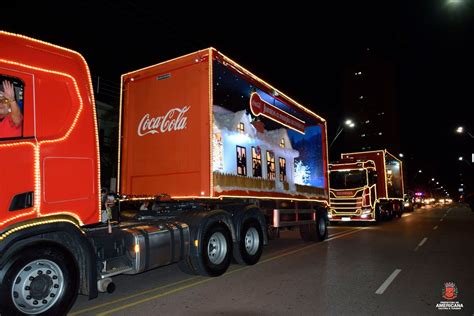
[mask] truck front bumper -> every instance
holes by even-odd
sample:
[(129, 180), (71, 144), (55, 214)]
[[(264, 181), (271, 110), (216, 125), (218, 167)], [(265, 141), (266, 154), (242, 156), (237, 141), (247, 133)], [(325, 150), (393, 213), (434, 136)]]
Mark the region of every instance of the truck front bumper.
[(358, 222), (358, 221), (363, 222), (372, 222), (376, 221), (374, 212), (367, 214), (360, 214), (360, 212), (356, 212), (352, 214), (344, 213), (339, 213), (335, 211), (329, 211), (328, 213), (328, 217), (329, 221), (334, 222), (349, 222), (353, 221)]

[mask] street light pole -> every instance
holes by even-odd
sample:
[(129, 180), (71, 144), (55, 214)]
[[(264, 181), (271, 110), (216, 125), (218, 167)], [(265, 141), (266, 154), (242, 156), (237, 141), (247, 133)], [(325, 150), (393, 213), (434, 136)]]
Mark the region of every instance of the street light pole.
[(337, 138), (341, 133), (344, 129), (344, 127), (342, 126), (340, 126), (336, 135), (332, 141), (329, 146), (329, 148), (331, 148)]
[(329, 148), (331, 148), (335, 141), (342, 132), (344, 130), (344, 125), (348, 127), (352, 128), (356, 125), (355, 124), (352, 120), (348, 119), (344, 122), (344, 124), (343, 126), (342, 122), (339, 126), (336, 135), (332, 141), (331, 142), (329, 146)]

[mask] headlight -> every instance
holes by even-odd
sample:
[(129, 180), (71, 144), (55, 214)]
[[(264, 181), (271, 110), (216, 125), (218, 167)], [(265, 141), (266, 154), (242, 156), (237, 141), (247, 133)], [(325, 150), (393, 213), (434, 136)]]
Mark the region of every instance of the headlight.
[(410, 205), (410, 203), (409, 202), (405, 202), (404, 205), (405, 207), (409, 207)]

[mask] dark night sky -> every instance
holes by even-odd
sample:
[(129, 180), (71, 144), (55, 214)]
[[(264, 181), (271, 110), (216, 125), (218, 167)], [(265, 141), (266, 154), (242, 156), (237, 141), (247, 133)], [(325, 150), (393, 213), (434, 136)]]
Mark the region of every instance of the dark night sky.
[(465, 0), (457, 6), (446, 4), (450, 0), (426, 1), (333, 1), (316, 2), (286, 6), (271, 5), (258, 7), (254, 4), (239, 2), (238, 7), (220, 2), (211, 8), (209, 3), (201, 2), (181, 3), (178, 8), (165, 7), (160, 1), (69, 1), (41, 3), (29, 8), (26, 2), (1, 4), (0, 29), (33, 37), (79, 51), (86, 58), (93, 73), (118, 84), (122, 73), (182, 55), (206, 47), (213, 46), (262, 78), (327, 119), (331, 139), (341, 118), (343, 70), (355, 61), (359, 53), (367, 47), (395, 65), (397, 72), (397, 101), (401, 115), (402, 151), (408, 156), (405, 166), (409, 170), (424, 169), (417, 182), (434, 177), (449, 187), (451, 193), (456, 193), (460, 170), (467, 177), (473, 175), (473, 167), (456, 160), (462, 154), (470, 159), (473, 143), (467, 135), (454, 135), (454, 128), (461, 123), (473, 133), (474, 75), (474, 0)]

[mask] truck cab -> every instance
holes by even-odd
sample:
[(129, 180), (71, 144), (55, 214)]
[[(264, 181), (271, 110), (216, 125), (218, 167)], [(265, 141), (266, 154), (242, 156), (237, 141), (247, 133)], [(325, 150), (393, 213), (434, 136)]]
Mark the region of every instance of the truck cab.
[(364, 221), (375, 222), (385, 218), (401, 217), (403, 210), (403, 199), (404, 195), (402, 162), (386, 150), (349, 153), (341, 153), (341, 160), (329, 164), (330, 180), (330, 208), (328, 215), (330, 221)]
[(374, 209), (376, 197), (376, 183), (377, 173), (374, 161), (363, 161), (343, 160), (329, 165), (330, 175), (330, 186), (331, 208), (329, 216), (330, 220), (335, 221), (375, 221), (375, 213)]

